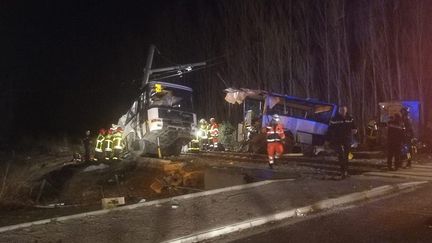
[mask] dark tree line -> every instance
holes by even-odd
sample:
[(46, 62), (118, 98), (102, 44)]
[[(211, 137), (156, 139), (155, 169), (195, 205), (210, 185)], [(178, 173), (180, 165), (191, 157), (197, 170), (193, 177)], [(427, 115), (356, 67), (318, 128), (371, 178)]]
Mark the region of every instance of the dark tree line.
[[(238, 108), (228, 105), (224, 100), (223, 89), (229, 87), (261, 89), (303, 97), (311, 97), (348, 106), (362, 127), (370, 119), (376, 117), (378, 110), (377, 102), (393, 100), (421, 100), (423, 125), (432, 127), (431, 97), (432, 91), (431, 46), (432, 34), (432, 0), (197, 0), (183, 0), (163, 3), (161, 10), (155, 11), (150, 18), (138, 15), (143, 12), (139, 9), (123, 27), (131, 26), (121, 33), (113, 32), (111, 36), (117, 36), (116, 41), (99, 50), (107, 64), (101, 66), (94, 55), (84, 55), (81, 62), (98, 63), (97, 68), (93, 65), (85, 72), (86, 80), (97, 80), (95, 84), (81, 87), (76, 90), (91, 90), (94, 86), (116, 91), (109, 106), (104, 106), (104, 114), (87, 112), (90, 121), (116, 120), (127, 108), (140, 82), (149, 43), (155, 43), (159, 52), (154, 66), (166, 66), (181, 63), (208, 61), (208, 67), (183, 78), (192, 82), (195, 92), (199, 117), (214, 116), (220, 120), (236, 121), (239, 117)], [(0, 85), (4, 91), (0, 96), (5, 112), (3, 120), (10, 120), (5, 124), (15, 124), (18, 109), (15, 101), (20, 99), (14, 90), (23, 91), (14, 80), (29, 78), (18, 76), (25, 72), (15, 67), (18, 78), (7, 77)], [(40, 79), (45, 78), (46, 71), (41, 72)], [(17, 55), (16, 60), (28, 60)], [(30, 79), (39, 80), (33, 75), (29, 74)], [(101, 46), (100, 41), (95, 41), (95, 46)], [(146, 25), (138, 25), (141, 20)], [(106, 88), (105, 83), (113, 84)], [(151, 26), (147, 30), (142, 26)], [(83, 78), (77, 75), (75, 79)], [(103, 92), (99, 90), (89, 92)]]
[[(226, 86), (261, 89), (303, 97), (309, 97), (347, 105), (363, 128), (368, 120), (376, 117), (378, 113), (378, 102), (396, 100), (420, 100), (422, 104), (422, 123), (426, 125), (431, 103), (428, 98), (431, 94), (432, 60), (429, 56), (432, 50), (432, 17), (428, 14), (432, 9), (432, 0), (363, 0), (359, 1), (339, 0), (247, 0), (225, 1), (213, 1), (210, 9), (208, 2), (198, 1), (195, 7), (188, 6), (183, 10), (195, 12), (192, 21), (197, 21), (201, 38), (192, 40), (206, 54), (200, 58), (220, 57), (215, 60), (224, 64), (209, 69), (199, 77), (203, 80), (196, 84), (201, 115), (215, 115), (226, 118), (230, 111), (227, 106), (217, 105), (224, 101), (222, 91)], [(180, 37), (184, 28), (177, 29)]]

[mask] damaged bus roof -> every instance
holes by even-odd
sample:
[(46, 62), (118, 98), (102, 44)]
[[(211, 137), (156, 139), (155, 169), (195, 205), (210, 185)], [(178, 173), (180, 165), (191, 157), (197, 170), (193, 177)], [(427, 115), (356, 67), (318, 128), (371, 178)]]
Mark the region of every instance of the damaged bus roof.
[[(235, 88), (228, 88), (223, 91), (226, 93), (225, 99), (228, 103), (233, 104), (242, 104), (245, 99), (248, 98), (265, 101), (268, 97), (272, 97), (281, 98), (286, 102), (290, 103), (294, 106), (305, 109), (313, 107), (316, 109), (322, 106), (326, 107), (331, 106), (335, 106), (335, 103), (329, 103), (317, 100), (317, 99), (306, 98), (302, 98), (298, 97), (279, 94), (261, 90), (256, 90), (244, 88), (237, 89)], [(269, 103), (274, 103), (273, 101)]]

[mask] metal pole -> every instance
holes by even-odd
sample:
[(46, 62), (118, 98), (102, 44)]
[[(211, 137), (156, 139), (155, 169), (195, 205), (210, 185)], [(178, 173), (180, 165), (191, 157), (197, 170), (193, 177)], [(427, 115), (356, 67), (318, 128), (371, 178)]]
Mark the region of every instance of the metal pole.
[(155, 48), (155, 45), (151, 44), (149, 48), (149, 53), (147, 58), (146, 65), (144, 71), (144, 75), (141, 87), (142, 90), (144, 87), (147, 83), (151, 74), (151, 67), (152, 65)]
[(160, 145), (160, 140), (158, 136), (157, 139), (157, 143), (158, 157), (161, 158), (162, 158), (162, 155)]

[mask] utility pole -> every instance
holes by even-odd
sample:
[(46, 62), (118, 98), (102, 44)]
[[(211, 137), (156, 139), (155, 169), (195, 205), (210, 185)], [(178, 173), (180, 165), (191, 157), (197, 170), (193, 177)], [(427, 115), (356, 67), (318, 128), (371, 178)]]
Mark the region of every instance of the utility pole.
[(146, 65), (144, 71), (144, 77), (142, 82), (141, 89), (148, 83), (150, 75), (151, 75), (151, 68), (153, 60), (155, 48), (155, 45), (151, 44), (149, 48), (149, 53), (146, 61)]
[(151, 45), (149, 49), (149, 54), (147, 58), (145, 70), (144, 68), (144, 76), (141, 87), (142, 90), (149, 81), (151, 74), (168, 72), (177, 70), (181, 73), (179, 74), (170, 75), (166, 77), (163, 78), (166, 78), (181, 75), (182, 71), (183, 70), (187, 72), (192, 71), (192, 67), (205, 66), (206, 62), (193, 63), (189, 64), (183, 64), (175, 66), (166, 67), (154, 69), (151, 69), (154, 55), (155, 47), (155, 45)]

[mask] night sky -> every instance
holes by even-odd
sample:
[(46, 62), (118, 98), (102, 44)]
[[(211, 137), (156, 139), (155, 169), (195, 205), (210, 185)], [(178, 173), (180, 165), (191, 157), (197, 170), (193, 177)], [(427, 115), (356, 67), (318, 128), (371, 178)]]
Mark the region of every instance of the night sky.
[(262, 89), (300, 97), (313, 98), (352, 106), (352, 113), (362, 126), (369, 119), (377, 116), (377, 102), (392, 100), (413, 100), (424, 99), (425, 125), (432, 127), (429, 97), (432, 93), (432, 79), (430, 51), (432, 46), (428, 40), (432, 37), (432, 19), (429, 14), (432, 6), (428, 0), (411, 1), (397, 0), (385, 1), (367, 0), (363, 1), (279, 0), (254, 1), (250, 0), (216, 0), (100, 1), (6, 1), (0, 3), (1, 52), (0, 65), (0, 109), (2, 110), (0, 144), (10, 138), (17, 140), (21, 137), (81, 137), (86, 129), (96, 132), (100, 127), (107, 127), (125, 113), (138, 94), (149, 46), (154, 43), (157, 47), (153, 68), (206, 61), (209, 65), (204, 69), (184, 76), (182, 80), (194, 89), (198, 118), (216, 117), (219, 121), (229, 120), (234, 124), (232, 117), (242, 115), (223, 101), (223, 89), (228, 87)]
[[(15, 134), (23, 133), (27, 134), (74, 135), (88, 129), (95, 131), (98, 127), (107, 126), (116, 121), (127, 109), (138, 92), (137, 88), (140, 84), (149, 46), (152, 42), (160, 49), (158, 43), (165, 34), (162, 28), (176, 17), (171, 15), (179, 7), (187, 8), (193, 1), (184, 1), (180, 3), (175, 1), (131, 1), (127, 3), (116, 1), (6, 1), (1, 4), (1, 14), (3, 34), (1, 39), (3, 50), (2, 66), (6, 71), (1, 74), (2, 86), (6, 88), (8, 102), (12, 104), (12, 125)], [(155, 56), (154, 66), (173, 64), (168, 49), (167, 54)], [(174, 62), (192, 61), (186, 59)], [(182, 21), (175, 24), (183, 25)]]

